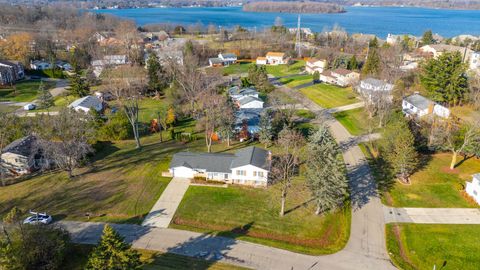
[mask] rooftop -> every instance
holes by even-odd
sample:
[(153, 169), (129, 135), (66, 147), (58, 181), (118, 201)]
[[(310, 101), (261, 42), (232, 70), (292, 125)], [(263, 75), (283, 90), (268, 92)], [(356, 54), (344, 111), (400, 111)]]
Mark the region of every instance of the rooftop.
[(102, 101), (96, 97), (94, 96), (85, 96), (85, 97), (78, 99), (71, 103), (69, 106), (71, 108), (79, 107), (80, 106), (86, 108), (94, 108), (103, 103), (102, 102)]
[(284, 57), (285, 55), (285, 53), (281, 52), (269, 52), (265, 55), (268, 57), (268, 56), (273, 57)]
[(31, 135), (18, 139), (14, 141), (8, 145), (3, 149), (2, 153), (11, 153), (27, 157), (30, 156), (32, 149), (37, 139), (35, 135)]
[(429, 106), (434, 102), (418, 94), (414, 94), (404, 98), (407, 102), (422, 110), (428, 109), (429, 107)]

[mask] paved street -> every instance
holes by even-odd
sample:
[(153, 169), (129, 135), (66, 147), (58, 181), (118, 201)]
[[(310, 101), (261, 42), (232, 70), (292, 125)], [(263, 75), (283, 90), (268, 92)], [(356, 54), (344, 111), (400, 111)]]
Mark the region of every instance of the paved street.
[(153, 207), (150, 212), (145, 219), (142, 224), (144, 226), (156, 227), (161, 228), (167, 228), (169, 225), (184, 195), (188, 188), (190, 183), (189, 179), (174, 177), (170, 182), (166, 188), (161, 195), (159, 199)]
[(384, 214), (386, 223), (412, 223), (435, 224), (480, 224), (480, 209), (476, 208), (395, 208), (384, 206)]

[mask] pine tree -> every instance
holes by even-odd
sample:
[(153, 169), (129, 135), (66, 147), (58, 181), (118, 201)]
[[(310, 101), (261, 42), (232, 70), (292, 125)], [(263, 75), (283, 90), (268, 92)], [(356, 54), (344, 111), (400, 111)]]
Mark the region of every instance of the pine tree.
[(378, 41), (377, 37), (374, 37), (371, 41), (370, 39), (369, 46), (371, 49), (375, 49), (378, 48)]
[(54, 100), (52, 95), (49, 90), (45, 88), (43, 82), (40, 82), (39, 88), (38, 91), (40, 93), (39, 98), (39, 104), (42, 109), (50, 108), (50, 107), (54, 106)]
[(422, 37), (422, 39), (421, 41), (423, 45), (427, 45), (435, 43), (434, 42), (433, 34), (431, 30), (426, 30), (428, 31), (425, 31)]
[(307, 184), (311, 191), (317, 206), (316, 213), (317, 215), (325, 211), (334, 210), (340, 206), (345, 199), (348, 193), (348, 181), (346, 175), (345, 166), (342, 160), (339, 148), (327, 127), (321, 126), (317, 131), (311, 134), (307, 147), (309, 155), (307, 162), (306, 170)]
[(314, 83), (319, 82), (320, 78), (320, 73), (317, 71), (316, 70), (313, 74), (312, 78)]
[(162, 90), (166, 88), (168, 84), (166, 79), (165, 72), (162, 67), (155, 54), (152, 53), (149, 57), (147, 61), (147, 65), (148, 77), (149, 80), (148, 83), (149, 90), (154, 91), (158, 95), (160, 94)]
[(73, 74), (69, 79), (70, 83), (70, 87), (68, 89), (69, 93), (75, 96), (82, 97), (87, 96), (90, 92), (90, 88), (86, 81), (81, 78), (79, 74)]
[(260, 127), (258, 134), (260, 143), (264, 144), (266, 148), (268, 148), (272, 142), (273, 138), (271, 122), (270, 117), (268, 112), (266, 112), (261, 115), (259, 125), (259, 129)]
[(408, 123), (402, 115), (395, 115), (387, 126), (382, 135), (382, 140), (380, 146), (382, 156), (387, 161), (396, 177), (402, 181), (408, 183), (409, 181), (409, 177), (415, 169), (418, 163), (418, 156), (414, 144), (415, 142), (414, 137), (409, 127)]
[(113, 228), (108, 225), (105, 225), (100, 242), (94, 249), (90, 255), (85, 269), (90, 270), (122, 270), (139, 269), (141, 264), (140, 260), (140, 256), (138, 252), (132, 249), (130, 244), (124, 242), (124, 240)]
[(362, 71), (364, 75), (379, 75), (381, 70), (380, 65), (380, 58), (378, 53), (376, 49), (370, 49), (370, 52), (367, 59)]
[(459, 52), (451, 53), (445, 52), (436, 59), (429, 59), (422, 67), (422, 72), (420, 76), (421, 83), (428, 91), (432, 99), (438, 102), (447, 103), (450, 105), (455, 105), (467, 99), (469, 91), (467, 78), (465, 74), (466, 70), (466, 67), (462, 60), (462, 56)]
[(354, 54), (350, 59), (347, 65), (347, 69), (351, 70), (355, 70), (358, 69), (358, 63), (356, 59), (356, 57)]

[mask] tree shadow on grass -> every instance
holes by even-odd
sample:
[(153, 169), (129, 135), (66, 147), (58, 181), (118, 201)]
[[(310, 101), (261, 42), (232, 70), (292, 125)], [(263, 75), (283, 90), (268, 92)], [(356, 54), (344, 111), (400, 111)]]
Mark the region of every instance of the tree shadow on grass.
[(308, 200), (287, 210), (285, 211), (285, 215), (289, 214), (290, 213), (303, 207), (305, 207), (311, 202), (315, 200), (315, 198), (312, 198)]

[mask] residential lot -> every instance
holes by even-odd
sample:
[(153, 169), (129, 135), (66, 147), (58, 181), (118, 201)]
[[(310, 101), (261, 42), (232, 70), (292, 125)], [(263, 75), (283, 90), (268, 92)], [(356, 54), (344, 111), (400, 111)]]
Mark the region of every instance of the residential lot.
[(305, 60), (294, 60), (294, 63), (290, 65), (266, 65), (266, 69), (268, 73), (276, 77), (286, 76), (289, 75), (298, 74), (302, 72), (304, 68), (305, 64)]
[(347, 129), (350, 134), (355, 136), (362, 135), (368, 133), (368, 128), (367, 121), (368, 117), (366, 113), (362, 107), (357, 109), (340, 112), (333, 114), (334, 117)]
[[(40, 84), (40, 80), (26, 80), (15, 83), (15, 88), (0, 88), (0, 101), (24, 102), (32, 101), (37, 98), (39, 86)], [(54, 87), (55, 83), (53, 82), (49, 82), (43, 81), (43, 84), (46, 90)]]
[(301, 75), (290, 77), (278, 79), (280, 80), (278, 81), (287, 86), (292, 88), (303, 84), (310, 83), (312, 82), (312, 75), (306, 74), (308, 75)]
[(244, 61), (240, 62), (240, 61), (235, 64), (230, 65), (226, 67), (223, 67), (222, 70), (223, 74), (226, 75), (238, 74), (247, 73), (250, 66), (254, 64), (253, 63), (248, 61)]
[(359, 102), (359, 100), (355, 97), (357, 96), (353, 91), (351, 87), (343, 88), (331, 85), (320, 83), (322, 84), (316, 84), (312, 86), (307, 87), (300, 90), (303, 94), (323, 108), (333, 108)]
[[(480, 229), (480, 225), (453, 225), (411, 224), (393, 225), (391, 224), (387, 226), (387, 248), (394, 263), (399, 267), (406, 270), (415, 269), (433, 269), (435, 264), (437, 269), (478, 269), (478, 263), (480, 260)], [(445, 268), (441, 266), (446, 262)]]
[(314, 214), (315, 209), (308, 190), (304, 186), (304, 180), (300, 178), (294, 182), (291, 193), (287, 200), (287, 214), (283, 217), (279, 217), (280, 203), (280, 192), (277, 186), (271, 186), (266, 189), (255, 189), (246, 187), (234, 186), (227, 188), (191, 186), (187, 192), (175, 215), (172, 227), (216, 234), (226, 236), (234, 236), (238, 239), (246, 240), (299, 252), (313, 254), (326, 254), (338, 251), (346, 244), (349, 235), (350, 221), (350, 207), (346, 207), (339, 212), (318, 216)]

